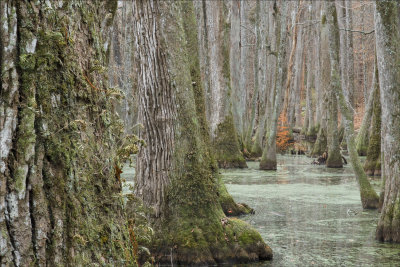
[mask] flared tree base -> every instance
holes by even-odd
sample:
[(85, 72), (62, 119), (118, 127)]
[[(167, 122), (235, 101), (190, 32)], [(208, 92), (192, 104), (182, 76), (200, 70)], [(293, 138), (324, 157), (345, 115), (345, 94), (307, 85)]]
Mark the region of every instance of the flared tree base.
[(227, 218), (220, 209), (212, 215), (192, 217), (189, 219), (175, 219), (169, 223), (167, 227), (163, 227), (162, 233), (158, 233), (153, 249), (152, 254), (155, 258), (156, 262), (162, 264), (172, 264), (188, 266), (199, 266), (221, 264), (226, 264), (247, 263), (267, 260), (271, 260), (273, 255), (271, 249), (262, 239), (259, 233), (253, 229), (246, 223), (238, 219), (232, 218)]
[(260, 165), (259, 169), (262, 170), (277, 170), (277, 162), (274, 160), (263, 159), (260, 161)]
[(218, 177), (219, 188), (218, 192), (219, 194), (218, 198), (224, 213), (228, 216), (238, 216), (248, 214), (256, 212), (246, 204), (244, 203), (236, 203), (232, 197), (228, 192), (225, 185), (220, 177), (219, 179)]
[(382, 210), (380, 219), (378, 223), (376, 234), (376, 239), (380, 241), (389, 242), (400, 243), (400, 200), (396, 200), (395, 203), (388, 205)]

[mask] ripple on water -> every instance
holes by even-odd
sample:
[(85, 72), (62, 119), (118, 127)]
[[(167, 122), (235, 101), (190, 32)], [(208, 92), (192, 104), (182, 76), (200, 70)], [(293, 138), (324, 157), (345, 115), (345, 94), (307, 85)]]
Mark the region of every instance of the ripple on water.
[[(377, 211), (362, 211), (361, 203), (358, 188), (350, 166), (346, 166), (342, 169), (328, 169), (323, 166), (310, 165), (311, 159), (304, 156), (278, 156), (278, 171), (258, 171), (258, 162), (248, 162), (249, 169), (233, 169), (221, 171), (228, 190), (237, 202), (245, 202), (256, 210), (256, 214), (242, 217), (260, 232), (264, 239), (274, 249), (274, 260), (270, 262), (247, 265), (248, 266), (331, 266), (400, 266), (400, 244), (378, 243), (374, 238), (376, 225), (379, 215)], [(375, 180), (373, 184), (378, 190), (380, 183)]]

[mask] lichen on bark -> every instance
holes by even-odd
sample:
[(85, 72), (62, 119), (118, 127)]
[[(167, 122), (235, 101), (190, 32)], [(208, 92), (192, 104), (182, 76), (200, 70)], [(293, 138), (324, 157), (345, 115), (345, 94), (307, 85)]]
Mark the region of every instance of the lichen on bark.
[(9, 97), (7, 104), (15, 113), (17, 119), (11, 124), (1, 124), (0, 128), (11, 132), (13, 137), (7, 145), (12, 150), (1, 158), (2, 166), (0, 176), (1, 191), (0, 196), (0, 214), (6, 214), (0, 220), (0, 239), (8, 242), (6, 250), (1, 247), (0, 264), (22, 266), (36, 265), (41, 266), (49, 265), (53, 266), (68, 265), (82, 266), (92, 264), (120, 264), (123, 260), (120, 256), (129, 245), (129, 236), (123, 234), (128, 220), (124, 213), (124, 208), (118, 195), (121, 188), (115, 176), (114, 164), (119, 162), (116, 153), (121, 127), (118, 119), (114, 114), (113, 99), (104, 83), (106, 77), (101, 70), (107, 65), (107, 52), (104, 45), (107, 41), (109, 27), (107, 23), (112, 17), (115, 5), (110, 5), (110, 1), (93, 1), (82, 6), (76, 1), (37, 1), (33, 2), (15, 1), (0, 1), (2, 27), (0, 41), (2, 63), (2, 70), (12, 75), (1, 75), (1, 88)]

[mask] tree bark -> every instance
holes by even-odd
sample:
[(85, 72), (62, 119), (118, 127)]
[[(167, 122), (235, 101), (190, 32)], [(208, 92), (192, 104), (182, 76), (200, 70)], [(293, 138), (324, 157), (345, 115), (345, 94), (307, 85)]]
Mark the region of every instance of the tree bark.
[(378, 240), (385, 241), (400, 242), (400, 201), (399, 197), (400, 181), (400, 156), (399, 158), (400, 144), (399, 130), (400, 128), (400, 108), (399, 104), (400, 94), (400, 51), (399, 4), (397, 1), (376, 1), (375, 19), (376, 39), (377, 58), (379, 77), (380, 96), (382, 111), (382, 130), (381, 134), (382, 168), (382, 175), (385, 186), (382, 209), (377, 228), (376, 236)]
[[(340, 153), (338, 123), (338, 105), (336, 95), (336, 87), (341, 85), (336, 84), (338, 78), (337, 76), (340, 74), (335, 71), (339, 71), (338, 67), (331, 64), (339, 64), (338, 59), (336, 59), (334, 53), (340, 53), (335, 50), (332, 51), (333, 48), (331, 42), (332, 35), (337, 33), (332, 31), (335, 29), (328, 23), (333, 23), (333, 21), (329, 21), (328, 17), (336, 16), (336, 10), (331, 10), (335, 7), (335, 3), (326, 2), (326, 17), (328, 33), (329, 45), (330, 69), (330, 80), (329, 87), (327, 91), (327, 104), (328, 110), (327, 119), (328, 117), (327, 126), (327, 141), (328, 157), (326, 162), (326, 166), (332, 168), (343, 168), (342, 158)], [(339, 36), (335, 41), (339, 41)], [(340, 83), (340, 77), (339, 80)]]
[(374, 97), (373, 96), (375, 91), (374, 89), (376, 85), (378, 77), (377, 76), (377, 66), (375, 61), (375, 68), (372, 81), (373, 88), (370, 91), (369, 98), (368, 96), (368, 101), (365, 107), (365, 110), (361, 126), (358, 133), (356, 140), (356, 146), (359, 156), (363, 156), (367, 155), (368, 148), (369, 142), (369, 136), (373, 110)]
[(381, 174), (381, 112), (380, 95), (378, 73), (378, 69), (376, 66), (375, 71), (376, 81), (374, 85), (373, 94), (371, 97), (373, 100), (373, 108), (372, 125), (369, 143), (368, 146), (366, 162), (365, 161), (364, 168), (365, 172), (369, 175), (373, 175), (380, 176)]
[[(203, 265), (219, 262), (244, 262), (269, 259), (272, 257), (272, 251), (262, 240), (260, 235), (247, 224), (237, 219), (226, 219), (218, 199), (218, 182), (213, 174), (213, 163), (206, 143), (201, 134), (195, 92), (198, 88), (193, 87), (193, 68), (190, 67), (197, 54), (188, 52), (187, 43), (192, 41), (185, 33), (184, 27), (190, 15), (194, 19), (193, 1), (176, 2), (156, 1), (134, 1), (138, 59), (140, 67), (138, 84), (141, 105), (139, 109), (143, 122), (144, 128), (141, 134), (147, 145), (140, 147), (137, 165), (135, 191), (148, 207), (153, 207), (154, 213), (150, 213), (156, 237), (153, 246), (153, 253), (158, 263), (165, 263)], [(235, 240), (239, 241), (228, 243), (225, 238)], [(229, 224), (222, 224), (220, 220), (226, 220)], [(251, 235), (251, 239), (243, 239)]]
[[(206, 94), (208, 99), (207, 104), (207, 117), (210, 124), (210, 132), (217, 161), (220, 168), (246, 168), (247, 166), (244, 158), (240, 150), (239, 141), (233, 118), (232, 107), (232, 96), (230, 66), (229, 50), (230, 30), (229, 18), (224, 11), (228, 8), (223, 1), (214, 2), (208, 1), (203, 1), (201, 6), (197, 11), (201, 20), (198, 21), (198, 26), (203, 36), (199, 37), (205, 40), (201, 43), (206, 48), (201, 48), (203, 56), (206, 55), (207, 59), (205, 67), (207, 70), (207, 79)], [(231, 5), (236, 5), (232, 1)]]
[(276, 149), (276, 139), (278, 118), (281, 110), (281, 106), (282, 100), (281, 98), (284, 80), (286, 75), (286, 71), (284, 71), (284, 63), (286, 58), (287, 30), (287, 19), (281, 14), (286, 14), (287, 10), (287, 3), (282, 1), (281, 5), (280, 10), (277, 15), (278, 15), (276, 27), (278, 48), (277, 62), (276, 65), (277, 71), (276, 75), (275, 92), (273, 95), (274, 99), (273, 112), (271, 117), (271, 121), (268, 128), (266, 135), (266, 144), (263, 150), (262, 158), (260, 162), (260, 169), (265, 170), (277, 170)]
[[(352, 110), (349, 92), (343, 87), (340, 89), (341, 84), (339, 55), (340, 51), (340, 42), (338, 20), (334, 1), (327, 4), (327, 19), (329, 30), (329, 48), (331, 63), (331, 90), (335, 93), (334, 97), (338, 96), (342, 117), (351, 163), (360, 188), (360, 195), (363, 208), (368, 209), (373, 209), (378, 207), (379, 199), (376, 193), (370, 184), (361, 164), (356, 150), (353, 118), (351, 110)], [(340, 60), (346, 60), (343, 56)]]
[(121, 265), (124, 260), (121, 256), (128, 245), (129, 236), (125, 234), (127, 220), (119, 195), (121, 187), (115, 172), (115, 165), (118, 165), (117, 145), (122, 129), (114, 110), (112, 92), (105, 84), (106, 77), (102, 71), (107, 64), (107, 53), (111, 26), (116, 7), (115, 1), (92, 1), (81, 5), (76, 1), (0, 1), (0, 54), (1, 60), (0, 149), (0, 266), (56, 266)]
[(317, 99), (317, 121), (319, 125), (319, 128), (316, 142), (315, 142), (311, 156), (315, 157), (321, 155), (327, 151), (327, 146), (328, 112), (328, 105), (329, 99), (328, 90), (330, 83), (330, 67), (329, 48), (327, 28), (326, 21), (326, 16), (324, 8), (325, 2), (316, 2), (320, 5), (318, 10), (322, 11), (321, 22), (320, 28), (316, 35), (317, 36), (316, 40), (321, 42), (316, 43), (316, 47), (320, 60), (316, 60), (316, 74), (317, 76), (316, 81), (318, 82)]

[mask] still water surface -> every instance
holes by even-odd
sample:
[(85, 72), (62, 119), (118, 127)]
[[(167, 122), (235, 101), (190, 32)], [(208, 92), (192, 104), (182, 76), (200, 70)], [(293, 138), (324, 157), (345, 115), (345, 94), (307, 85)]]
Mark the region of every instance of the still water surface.
[[(279, 156), (278, 161), (278, 171), (259, 171), (257, 162), (248, 162), (249, 169), (233, 169), (221, 171), (228, 190), (237, 202), (245, 202), (257, 211), (254, 215), (248, 215), (241, 218), (249, 223), (260, 232), (263, 238), (271, 247), (274, 253), (274, 261), (265, 263), (246, 265), (247, 266), (400, 266), (400, 245), (396, 245), (378, 242), (374, 240), (376, 226), (379, 215), (377, 211), (363, 211), (356, 182), (350, 166), (340, 169), (328, 169), (323, 166), (310, 165), (311, 159), (304, 156)], [(379, 191), (379, 179), (372, 182)]]
[[(376, 225), (379, 215), (377, 211), (363, 211), (356, 182), (350, 166), (346, 166), (342, 169), (328, 169), (323, 166), (310, 165), (311, 159), (304, 156), (278, 156), (278, 171), (259, 171), (257, 162), (247, 162), (249, 169), (238, 169), (220, 170), (228, 190), (237, 202), (244, 202), (256, 210), (255, 214), (241, 217), (260, 232), (263, 238), (271, 247), (274, 253), (274, 261), (242, 266), (400, 266), (400, 245), (376, 242), (374, 238)], [(122, 175), (128, 181), (123, 191), (129, 191), (128, 184), (130, 184), (135, 171), (133, 167), (126, 166)], [(371, 181), (379, 192), (379, 180)]]

